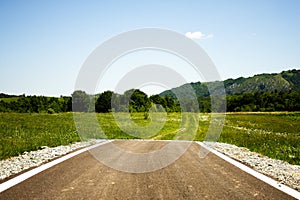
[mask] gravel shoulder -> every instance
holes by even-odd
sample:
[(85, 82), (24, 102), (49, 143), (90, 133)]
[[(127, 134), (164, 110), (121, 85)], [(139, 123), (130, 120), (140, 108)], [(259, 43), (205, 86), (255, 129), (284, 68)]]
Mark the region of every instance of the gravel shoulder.
[(51, 147), (44, 146), (39, 150), (35, 151), (25, 152), (21, 155), (2, 160), (0, 160), (0, 183), (10, 178), (15, 175), (41, 165), (48, 162), (74, 151), (94, 144), (100, 142), (99, 140), (90, 140), (92, 141), (84, 142), (77, 142), (73, 144), (63, 146)]
[(257, 171), (270, 177), (276, 180), (280, 183), (288, 186), (300, 192), (300, 165), (293, 165), (281, 160), (273, 159), (255, 152), (251, 152), (250, 150), (246, 148), (224, 143), (213, 142), (205, 142), (206, 145), (218, 151), (219, 152), (224, 154), (252, 168)]

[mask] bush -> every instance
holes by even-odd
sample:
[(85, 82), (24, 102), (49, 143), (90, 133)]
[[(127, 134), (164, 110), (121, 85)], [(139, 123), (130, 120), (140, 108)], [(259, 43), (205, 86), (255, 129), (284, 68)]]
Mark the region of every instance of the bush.
[(55, 113), (54, 109), (50, 108), (48, 108), (47, 111), (48, 114), (54, 114)]

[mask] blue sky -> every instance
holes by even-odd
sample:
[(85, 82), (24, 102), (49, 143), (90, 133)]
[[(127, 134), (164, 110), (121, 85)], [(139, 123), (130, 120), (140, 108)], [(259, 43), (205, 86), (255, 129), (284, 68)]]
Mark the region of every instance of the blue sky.
[[(92, 51), (104, 41), (120, 33), (134, 29), (149, 27), (154, 27), (168, 29), (184, 34), (188, 32), (201, 32), (205, 36), (193, 39), (205, 50), (215, 64), (223, 80), (242, 76), (246, 77), (261, 73), (280, 72), (287, 69), (300, 69), (300, 1), (281, 1), (271, 0), (245, 1), (241, 0), (235, 1), (168, 0), (136, 1), (100, 1), (48, 0), (6, 1), (2, 0), (0, 4), (0, 92), (12, 94), (45, 95), (57, 96), (62, 95), (70, 95), (74, 89), (76, 78), (82, 65)], [(191, 78), (191, 82), (196, 80)]]

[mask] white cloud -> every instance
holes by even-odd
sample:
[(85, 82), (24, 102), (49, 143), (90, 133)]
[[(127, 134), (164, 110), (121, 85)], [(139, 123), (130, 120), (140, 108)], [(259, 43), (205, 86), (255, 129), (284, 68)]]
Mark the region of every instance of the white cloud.
[(191, 39), (200, 39), (204, 37), (205, 35), (201, 32), (188, 32), (184, 35), (187, 37)]
[(213, 38), (213, 34), (209, 34), (207, 35), (201, 32), (188, 32), (184, 35), (187, 37), (191, 39), (206, 39)]

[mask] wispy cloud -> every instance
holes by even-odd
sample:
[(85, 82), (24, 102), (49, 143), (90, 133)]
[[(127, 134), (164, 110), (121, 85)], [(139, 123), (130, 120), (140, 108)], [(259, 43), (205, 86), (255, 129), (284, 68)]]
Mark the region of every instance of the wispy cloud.
[(214, 36), (213, 34), (209, 34), (207, 35), (201, 32), (188, 32), (184, 34), (186, 35), (185, 36), (191, 39), (209, 39), (214, 37)]

